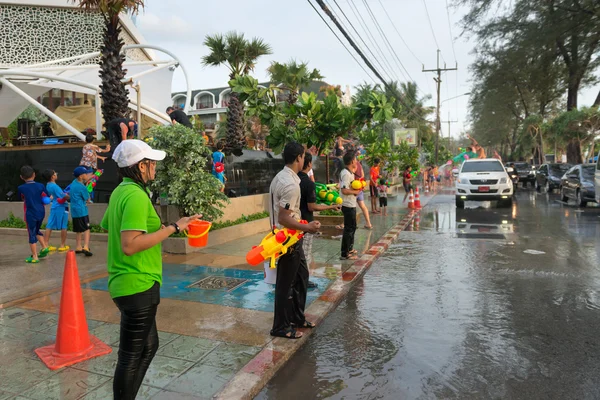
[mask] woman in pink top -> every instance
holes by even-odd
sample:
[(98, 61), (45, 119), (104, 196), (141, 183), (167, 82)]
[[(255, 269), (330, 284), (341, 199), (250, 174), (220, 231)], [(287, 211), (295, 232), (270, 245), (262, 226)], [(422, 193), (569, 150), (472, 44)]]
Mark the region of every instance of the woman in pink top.
[(98, 146), (93, 144), (94, 139), (94, 135), (89, 132), (86, 136), (86, 144), (82, 150), (82, 158), (79, 165), (93, 168), (95, 171), (97, 168), (97, 160), (100, 159), (105, 162), (106, 158), (107, 157), (99, 156), (98, 153), (108, 153), (110, 150), (110, 145), (107, 145), (103, 150)]

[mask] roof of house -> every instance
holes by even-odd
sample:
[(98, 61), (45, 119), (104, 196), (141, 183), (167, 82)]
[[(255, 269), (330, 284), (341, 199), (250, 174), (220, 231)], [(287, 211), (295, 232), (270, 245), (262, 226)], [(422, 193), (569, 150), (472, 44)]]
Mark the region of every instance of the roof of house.
[[(324, 86), (328, 86), (329, 84), (323, 81), (313, 81), (306, 87), (301, 89), (300, 93), (306, 92), (308, 93), (313, 92), (318, 94), (319, 98), (324, 97), (324, 93), (320, 93), (320, 88)], [(192, 98), (194, 98), (201, 92), (208, 92), (214, 95), (215, 99), (219, 100), (218, 97), (224, 90), (229, 89), (229, 85), (225, 87), (214, 88), (208, 89), (198, 89), (192, 91)], [(172, 97), (175, 97), (177, 95), (186, 95), (186, 91), (181, 91), (172, 93)], [(267, 87), (271, 85), (271, 82), (259, 82), (259, 86)]]

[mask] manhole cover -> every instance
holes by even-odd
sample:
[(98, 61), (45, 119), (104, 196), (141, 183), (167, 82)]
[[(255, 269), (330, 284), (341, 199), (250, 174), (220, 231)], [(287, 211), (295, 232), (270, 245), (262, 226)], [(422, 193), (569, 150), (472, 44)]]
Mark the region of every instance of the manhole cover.
[(211, 290), (216, 290), (231, 291), (239, 287), (248, 281), (247, 279), (235, 278), (219, 276), (208, 276), (188, 286), (188, 288), (195, 288)]
[(502, 240), (506, 239), (504, 235), (503, 234), (487, 233), (458, 233), (456, 237), (458, 238), (469, 239), (497, 239)]

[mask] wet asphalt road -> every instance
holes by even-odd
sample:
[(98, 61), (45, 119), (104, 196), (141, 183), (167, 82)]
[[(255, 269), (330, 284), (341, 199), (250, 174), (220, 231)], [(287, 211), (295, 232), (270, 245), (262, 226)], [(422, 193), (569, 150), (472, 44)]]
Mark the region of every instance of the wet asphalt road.
[(275, 377), (257, 398), (268, 399), (600, 399), (600, 271), (599, 264), (600, 208), (579, 209), (556, 202), (557, 196), (520, 190), (513, 209), (467, 209), (457, 214), (452, 196), (437, 196), (422, 213), (414, 230), (401, 234), (399, 241), (378, 260), (335, 311), (323, 323), (309, 341)]

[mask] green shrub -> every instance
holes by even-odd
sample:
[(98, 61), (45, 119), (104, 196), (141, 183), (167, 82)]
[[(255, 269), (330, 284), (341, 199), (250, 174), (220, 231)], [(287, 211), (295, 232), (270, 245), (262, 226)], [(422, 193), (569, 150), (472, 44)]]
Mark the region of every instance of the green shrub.
[[(262, 219), (270, 217), (267, 211), (253, 214), (247, 216), (243, 215), (243, 216), (233, 221), (229, 220), (224, 222), (217, 223), (213, 223), (210, 230), (213, 231), (249, 222)], [(174, 237), (185, 237), (185, 234), (182, 232), (178, 234), (172, 236)]]
[(13, 216), (15, 215), (11, 212), (10, 211), (8, 218), (3, 220), (0, 220), (0, 227), (5, 228), (26, 228), (26, 224), (24, 220), (20, 218)]
[(165, 159), (157, 164), (156, 180), (152, 183), (152, 188), (161, 195), (166, 194), (170, 204), (176, 205), (179, 209), (181, 215), (192, 215), (198, 213), (203, 215), (203, 219), (213, 221), (223, 215), (222, 209), (229, 200), (220, 190), (222, 184), (210, 173), (212, 163), (211, 152), (200, 135), (180, 124), (170, 126), (156, 126), (151, 128), (148, 140), (152, 147), (166, 151), (167, 155)]
[(343, 216), (343, 214), (341, 211), (331, 210), (324, 210), (326, 211), (321, 211), (320, 210), (319, 215), (326, 216)]

